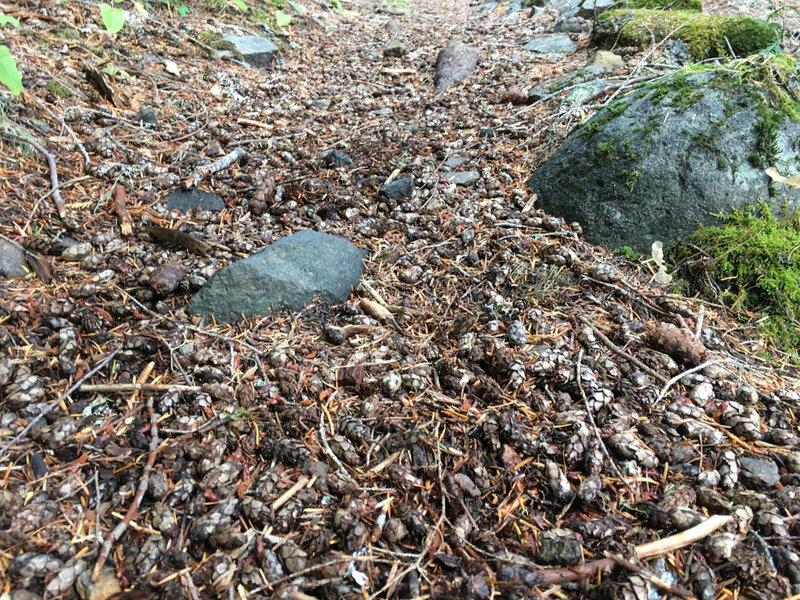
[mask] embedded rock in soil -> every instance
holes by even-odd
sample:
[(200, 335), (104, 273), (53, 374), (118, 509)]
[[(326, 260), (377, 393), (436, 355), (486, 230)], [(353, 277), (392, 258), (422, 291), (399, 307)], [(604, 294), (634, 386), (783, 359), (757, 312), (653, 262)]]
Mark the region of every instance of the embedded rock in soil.
[(167, 196), (166, 207), (168, 211), (177, 211), (184, 213), (194, 209), (198, 209), (206, 211), (217, 212), (221, 211), (225, 206), (223, 199), (216, 194), (204, 191), (194, 188), (186, 190), (181, 188), (172, 192)]
[(134, 118), (134, 123), (149, 124), (155, 125), (158, 124), (157, 116), (154, 108), (150, 107), (145, 107), (140, 109), (137, 113)]
[(446, 182), (461, 186), (471, 186), (479, 180), (480, 174), (476, 171), (465, 171), (461, 172), (445, 172), (440, 175)]
[(477, 64), (478, 52), (476, 47), (461, 43), (452, 42), (439, 52), (435, 65), (434, 86), (434, 93), (439, 94), (450, 86), (463, 80), (473, 71)]
[(536, 37), (526, 44), (522, 49), (541, 54), (568, 54), (575, 50), (575, 45), (571, 40), (567, 34), (550, 34)]
[(772, 488), (780, 479), (780, 474), (777, 466), (772, 460), (746, 457), (741, 457), (739, 460), (741, 468), (741, 476), (748, 484), (757, 489)]
[(237, 321), (242, 314), (246, 317), (267, 315), (279, 310), (299, 310), (309, 303), (315, 295), (328, 305), (344, 302), (349, 298), (351, 287), (358, 284), (364, 268), (363, 261), (365, 252), (343, 238), (309, 230), (305, 230), (280, 239), (258, 253), (230, 265), (215, 273), (205, 286), (189, 301), (186, 311), (190, 313), (213, 314), (218, 320)]
[(628, 246), (646, 253), (654, 241), (672, 242), (694, 231), (698, 224), (712, 225), (720, 222), (714, 215), (745, 207), (759, 198), (770, 198), (772, 189), (779, 192), (778, 200), (785, 194), (790, 210), (799, 204), (800, 191), (776, 189), (763, 169), (774, 164), (780, 173), (792, 174), (800, 171), (800, 160), (792, 144), (800, 135), (800, 122), (770, 106), (780, 106), (780, 99), (764, 87), (741, 79), (740, 73), (714, 69), (693, 74), (679, 73), (630, 95), (597, 113), (570, 136), (532, 175), (527, 183), (538, 195), (537, 205), (546, 212), (582, 224), (587, 241), (613, 248)]
[(0, 236), (0, 277), (9, 278), (11, 279), (25, 277), (29, 272), (26, 266), (25, 252), (22, 247)]
[(354, 163), (350, 156), (340, 150), (334, 149), (325, 154), (324, 160), (326, 167), (332, 168), (347, 167), (345, 168), (353, 167)]
[(605, 50), (598, 50), (587, 63), (587, 66), (598, 66), (613, 71), (619, 69), (624, 68), (625, 63), (621, 56)]
[(391, 182), (380, 188), (379, 195), (390, 199), (398, 200), (408, 198), (412, 196), (414, 188), (412, 177), (404, 177)]
[(276, 58), (279, 51), (278, 47), (268, 39), (259, 36), (247, 35), (243, 36), (237, 35), (225, 35), (222, 40), (232, 43), (237, 51), (242, 55), (243, 60), (251, 66), (257, 68), (270, 66)]
[(585, 0), (581, 5), (577, 15), (586, 18), (590, 18), (596, 15), (611, 9), (616, 5), (617, 0)]
[(404, 56), (407, 52), (405, 45), (401, 41), (396, 39), (391, 39), (386, 45), (383, 49), (384, 56), (389, 57), (393, 57), (398, 58)]

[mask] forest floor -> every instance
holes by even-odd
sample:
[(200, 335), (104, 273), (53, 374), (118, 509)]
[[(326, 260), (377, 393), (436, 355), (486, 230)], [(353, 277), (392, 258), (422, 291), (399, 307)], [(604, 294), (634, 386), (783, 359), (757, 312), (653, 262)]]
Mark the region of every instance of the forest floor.
[[(263, 34), (260, 24), (230, 3), (186, 2), (190, 13), (179, 16), (176, 2), (157, 4), (145, 18), (134, 13), (116, 37), (105, 32), (94, 2), (45, 0), (1, 7), (22, 25), (1, 32), (24, 77), (22, 97), (3, 96), (1, 235), (25, 247), (35, 273), (0, 284), (0, 589), (1, 598), (438, 598), (783, 598), (800, 593), (800, 458), (797, 368), (758, 336), (756, 318), (744, 325), (715, 303), (682, 297), (653, 281), (657, 266), (645, 256), (634, 262), (582, 241), (579, 227), (541, 213), (524, 185), (532, 169), (596, 108), (555, 96), (536, 105), (518, 104), (528, 90), (586, 65), (588, 34), (578, 36), (579, 50), (556, 63), (538, 59), (520, 49), (532, 36), (552, 30), (555, 13), (483, 11), (463, 1), (414, 0), (407, 5), (346, 4), (344, 13), (311, 1), (280, 35), (284, 58), (264, 72), (210, 54), (206, 46), (218, 33)], [(211, 323), (181, 312), (189, 297), (218, 269), (302, 228), (340, 234), (369, 252), (364, 282), (343, 306), (282, 313), (233, 325)], [(200, 186), (225, 200), (222, 212), (168, 213), (163, 200), (194, 172), (236, 148), (246, 151), (238, 161), (204, 179)], [(479, 66), (465, 81), (434, 97), (432, 79), (437, 52), (452, 38), (480, 48)], [(405, 174), (414, 176), (416, 195), (400, 203), (377, 197), (380, 186)], [(203, 242), (187, 249), (152, 237), (152, 225), (177, 229)], [(455, 186), (442, 176), (448, 162), (478, 175), (471, 187)], [(64, 209), (60, 212), (45, 156), (20, 140), (34, 141), (54, 157)], [(177, 287), (165, 293), (152, 274), (166, 264), (179, 265)], [(350, 155), (353, 168), (326, 169), (322, 155), (334, 147)], [(395, 37), (408, 49), (402, 58), (385, 58), (381, 49)], [(138, 125), (133, 116), (144, 106), (156, 109), (157, 126)]]

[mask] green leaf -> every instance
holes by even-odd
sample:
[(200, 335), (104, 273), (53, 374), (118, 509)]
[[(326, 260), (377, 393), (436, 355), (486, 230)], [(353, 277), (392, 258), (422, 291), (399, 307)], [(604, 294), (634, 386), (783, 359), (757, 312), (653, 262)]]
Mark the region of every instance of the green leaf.
[(144, 5), (140, 2), (138, 1), (134, 1), (134, 8), (136, 12), (143, 16), (147, 16), (147, 10)]
[(18, 19), (11, 16), (0, 13), (0, 28), (7, 24), (11, 24), (18, 29), (20, 26)]
[(186, 16), (190, 11), (190, 9), (184, 4), (182, 4), (177, 7), (177, 11), (180, 16)]
[(330, 3), (333, 9), (337, 12), (343, 12), (343, 8), (341, 4), (340, 0), (330, 0)]
[(242, 0), (229, 0), (230, 3), (234, 5), (240, 10), (243, 12), (247, 12), (249, 9), (248, 5)]
[(112, 63), (108, 63), (103, 67), (102, 72), (110, 76), (110, 77), (114, 77), (118, 72), (118, 70), (116, 66)]
[(19, 95), (22, 90), (22, 82), (21, 75), (18, 70), (14, 59), (11, 55), (7, 46), (0, 46), (0, 81), (8, 87), (12, 94)]
[(286, 27), (290, 24), (292, 20), (291, 16), (287, 14), (280, 10), (277, 10), (275, 14), (277, 26), (282, 28)]
[(288, 3), (298, 14), (303, 15), (305, 11), (303, 7), (290, 0)]
[(103, 23), (108, 32), (113, 35), (119, 32), (123, 27), (125, 20), (125, 14), (123, 9), (115, 7), (103, 2), (99, 4), (99, 7)]

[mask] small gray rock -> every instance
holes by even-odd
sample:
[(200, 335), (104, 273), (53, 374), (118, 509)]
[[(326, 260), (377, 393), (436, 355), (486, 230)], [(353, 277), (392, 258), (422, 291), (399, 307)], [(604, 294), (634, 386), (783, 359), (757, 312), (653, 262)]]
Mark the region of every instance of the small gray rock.
[(480, 178), (480, 174), (476, 171), (465, 171), (461, 172), (447, 172), (441, 173), (441, 177), (448, 183), (452, 183), (461, 186), (470, 186), (476, 183)]
[(526, 44), (522, 49), (541, 54), (561, 54), (565, 55), (570, 53), (575, 50), (575, 45), (571, 40), (567, 34), (550, 34), (536, 37)]
[(197, 209), (214, 212), (218, 212), (225, 208), (225, 204), (223, 200), (219, 195), (194, 188), (190, 189), (185, 189), (181, 188), (173, 191), (167, 196), (166, 203), (166, 207), (168, 211), (177, 211), (182, 213), (186, 213), (193, 209)]
[(231, 42), (242, 56), (244, 61), (251, 66), (257, 68), (270, 66), (275, 60), (279, 51), (278, 47), (268, 39), (258, 36), (246, 35), (248, 36), (230, 35), (223, 36), (224, 41)]
[(137, 113), (134, 118), (134, 122), (139, 123), (156, 125), (158, 122), (157, 116), (154, 108), (150, 107), (146, 107), (140, 109)]
[(465, 44), (452, 42), (439, 52), (435, 65), (434, 86), (434, 93), (439, 94), (450, 86), (463, 80), (473, 71), (477, 64), (478, 56), (478, 48)]
[(442, 166), (449, 170), (455, 169), (461, 166), (469, 161), (468, 157), (458, 156), (451, 156), (443, 162)]
[(625, 63), (621, 56), (605, 50), (599, 50), (591, 57), (586, 66), (599, 66), (612, 71), (623, 68), (625, 67)]
[(354, 166), (353, 160), (345, 153), (336, 149), (331, 150), (325, 155), (324, 160), (326, 167), (331, 168), (337, 168), (342, 167), (349, 168)]
[(353, 286), (357, 285), (363, 272), (365, 251), (358, 248), (344, 238), (309, 230), (305, 230), (278, 240), (256, 254), (227, 266), (213, 275), (208, 282), (189, 302), (185, 310), (190, 313), (212, 314), (219, 320), (237, 322), (241, 317), (264, 316), (280, 310), (300, 310), (316, 296), (329, 305), (343, 302), (349, 298)]
[(411, 177), (404, 177), (393, 181), (380, 188), (379, 195), (390, 199), (398, 200), (411, 197), (414, 189), (413, 180)]
[(591, 18), (602, 12), (609, 10), (615, 6), (618, 0), (585, 0), (581, 5), (577, 15), (586, 18)]
[(11, 279), (25, 277), (29, 272), (26, 265), (25, 252), (21, 246), (0, 236), (0, 276)]
[(389, 57), (399, 58), (403, 56), (407, 53), (407, 49), (401, 41), (396, 39), (391, 39), (386, 45), (383, 49), (384, 56)]
[(780, 474), (777, 466), (772, 460), (766, 459), (746, 457), (740, 457), (739, 461), (741, 468), (741, 478), (748, 484), (758, 489), (771, 488), (780, 480)]

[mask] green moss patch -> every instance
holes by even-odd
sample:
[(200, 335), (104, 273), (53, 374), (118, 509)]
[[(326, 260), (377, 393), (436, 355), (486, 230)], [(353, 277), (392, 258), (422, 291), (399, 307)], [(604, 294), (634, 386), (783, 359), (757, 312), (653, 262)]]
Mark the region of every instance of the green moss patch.
[(796, 353), (800, 345), (800, 231), (800, 220), (797, 216), (776, 218), (765, 203), (723, 217), (723, 226), (701, 228), (672, 249), (675, 261), (686, 266), (685, 274), (691, 286), (691, 291), (724, 302), (734, 310), (755, 311), (765, 313), (768, 317), (761, 325), (764, 335), (779, 348)]
[(735, 17), (719, 15), (705, 15), (690, 11), (664, 11), (640, 9), (636, 10), (619, 9), (605, 12), (597, 17), (594, 33), (594, 41), (603, 47), (624, 46), (637, 46), (642, 48), (654, 42), (658, 43), (667, 36), (684, 41), (689, 49), (693, 60), (698, 61), (710, 58), (730, 56), (730, 49), (738, 56), (748, 56), (777, 43), (779, 35), (768, 23), (747, 17)]
[(624, 4), (626, 7), (636, 9), (667, 10), (673, 10), (694, 11), (699, 12), (703, 10), (702, 4), (702, 0), (632, 0)]

